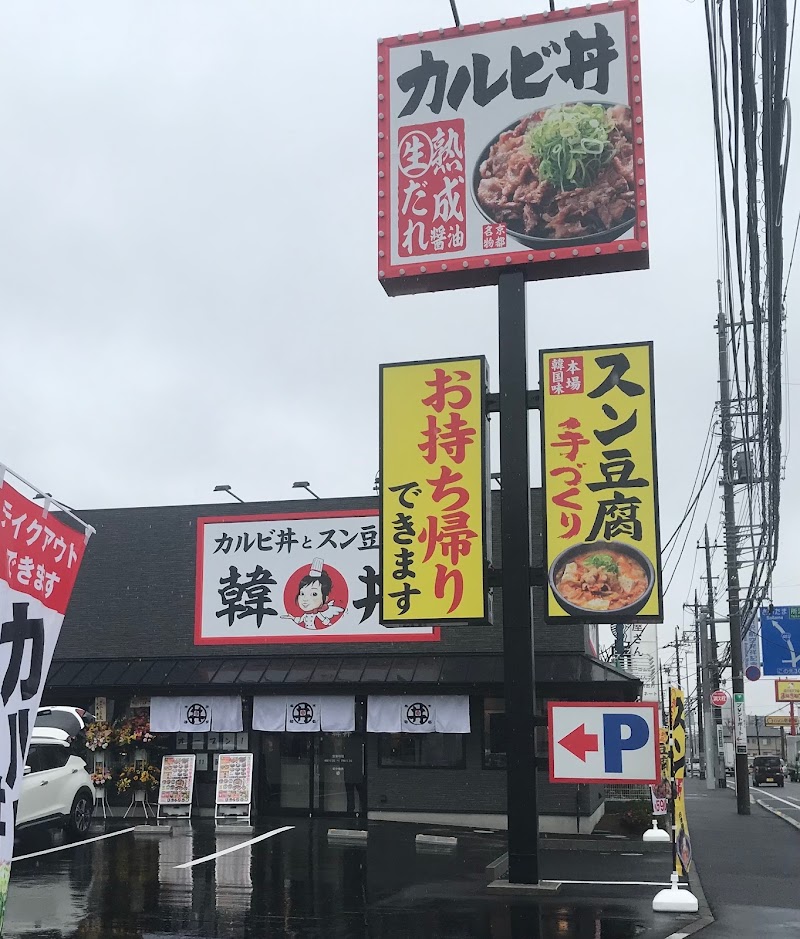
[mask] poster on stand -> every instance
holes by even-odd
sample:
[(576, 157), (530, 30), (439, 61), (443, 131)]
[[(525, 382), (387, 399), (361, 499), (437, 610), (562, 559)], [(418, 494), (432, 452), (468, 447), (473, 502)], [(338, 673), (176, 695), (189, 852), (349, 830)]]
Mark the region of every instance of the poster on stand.
[(253, 753), (221, 753), (219, 757), (217, 772), (216, 794), (215, 799), (217, 805), (233, 805), (250, 804), (252, 796), (252, 785)]
[(191, 806), (195, 774), (196, 754), (191, 754), (164, 755), (162, 763), (158, 799), (159, 806)]

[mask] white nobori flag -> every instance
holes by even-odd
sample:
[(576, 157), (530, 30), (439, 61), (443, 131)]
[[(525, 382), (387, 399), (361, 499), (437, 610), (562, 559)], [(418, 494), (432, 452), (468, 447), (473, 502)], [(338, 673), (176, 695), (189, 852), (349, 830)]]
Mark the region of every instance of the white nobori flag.
[(34, 809), (34, 801), (47, 797), (38, 795), (39, 781), (26, 792), (22, 785), (29, 745), (45, 683), (90, 530), (76, 531), (50, 511), (49, 499), (43, 506), (33, 503), (2, 479), (6, 468), (0, 464), (0, 620), (3, 629), (0, 638), (0, 761), (0, 926), (1, 933), (13, 850), (17, 800), (23, 813)]

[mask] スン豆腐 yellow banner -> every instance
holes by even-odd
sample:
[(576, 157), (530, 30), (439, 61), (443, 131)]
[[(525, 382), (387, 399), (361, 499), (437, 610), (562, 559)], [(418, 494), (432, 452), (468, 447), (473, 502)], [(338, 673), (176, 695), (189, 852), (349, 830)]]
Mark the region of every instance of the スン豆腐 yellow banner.
[(652, 343), (544, 351), (541, 356), (543, 486), (545, 502), (545, 536), (548, 583), (546, 618), (552, 622), (582, 621), (600, 622), (663, 621), (660, 563), (654, 412)]
[(684, 787), (685, 783), (686, 749), (685, 700), (683, 690), (676, 688), (670, 688), (670, 711), (671, 763), (674, 802), (673, 806), (675, 869), (679, 875), (686, 875), (691, 867), (692, 851), (687, 819)]
[(381, 365), (381, 457), (380, 480), (381, 514), (381, 623), (400, 626), (423, 622), (475, 622), (489, 619), (486, 574), (488, 530), (485, 413), (486, 364), (484, 357)]

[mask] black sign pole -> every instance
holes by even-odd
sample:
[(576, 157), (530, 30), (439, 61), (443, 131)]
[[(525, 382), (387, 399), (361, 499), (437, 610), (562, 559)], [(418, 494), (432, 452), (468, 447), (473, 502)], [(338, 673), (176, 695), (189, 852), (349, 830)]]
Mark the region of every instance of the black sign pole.
[(523, 271), (511, 270), (501, 274), (499, 280), (499, 371), (501, 495), (502, 594), (507, 760), (508, 878), (510, 883), (535, 884), (539, 883), (537, 781), (536, 773), (535, 724), (536, 708), (532, 617), (529, 453), (525, 282)]

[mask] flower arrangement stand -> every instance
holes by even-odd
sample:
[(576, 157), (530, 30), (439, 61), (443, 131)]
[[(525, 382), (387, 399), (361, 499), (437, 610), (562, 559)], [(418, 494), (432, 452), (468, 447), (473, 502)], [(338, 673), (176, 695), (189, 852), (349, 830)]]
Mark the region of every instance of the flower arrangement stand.
[(127, 818), (129, 814), (134, 813), (138, 807), (142, 808), (145, 818), (156, 817), (156, 812), (149, 801), (147, 791), (145, 790), (133, 790), (131, 798), (131, 802), (125, 812), (123, 818)]
[(96, 808), (99, 804), (103, 814), (103, 818), (113, 817), (113, 811), (108, 802), (105, 785), (96, 785), (93, 787), (94, 791), (94, 805)]

